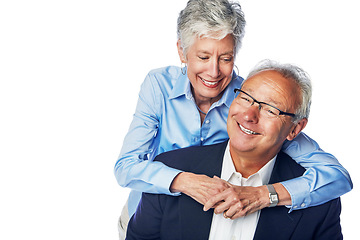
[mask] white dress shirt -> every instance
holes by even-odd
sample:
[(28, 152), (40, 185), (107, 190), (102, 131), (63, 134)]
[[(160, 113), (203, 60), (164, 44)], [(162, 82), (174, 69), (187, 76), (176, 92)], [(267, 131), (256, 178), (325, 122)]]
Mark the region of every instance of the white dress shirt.
[[(238, 218), (234, 220), (224, 218), (223, 214), (214, 214), (210, 231), (209, 240), (249, 240), (253, 239), (256, 228), (260, 214), (260, 210), (244, 217)], [(222, 167), (221, 178), (225, 180), (234, 185), (243, 186), (252, 186), (254, 187), (263, 185), (268, 184), (275, 162), (276, 156), (271, 160), (256, 173), (252, 175), (248, 178), (243, 178), (241, 174), (236, 172), (230, 153), (229, 142), (224, 155)]]

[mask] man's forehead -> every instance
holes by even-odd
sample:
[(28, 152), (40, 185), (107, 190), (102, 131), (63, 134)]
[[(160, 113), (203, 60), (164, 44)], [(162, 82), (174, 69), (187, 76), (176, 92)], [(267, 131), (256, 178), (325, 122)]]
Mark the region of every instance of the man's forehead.
[(272, 70), (265, 70), (258, 73), (257, 73), (246, 80), (244, 82), (242, 88), (246, 88), (251, 86), (255, 87), (254, 88), (262, 86), (260, 87), (268, 86), (273, 88), (280, 87), (288, 87), (292, 85), (293, 83), (294, 82), (289, 79), (285, 78), (282, 74), (276, 71)]
[[(274, 95), (278, 96), (278, 93), (281, 93), (282, 97), (289, 98), (293, 97), (294, 92), (292, 91), (294, 87), (294, 82), (289, 79), (285, 78), (282, 74), (276, 71), (272, 70), (266, 70), (258, 73), (252, 76), (245, 81), (241, 89), (256, 97), (260, 99), (257, 100), (269, 102), (276, 104), (279, 103)], [(261, 93), (259, 92), (261, 87)], [(272, 93), (277, 93), (273, 95)], [(266, 91), (262, 90), (266, 89)]]
[(284, 80), (288, 81), (282, 74), (277, 71), (273, 70), (263, 70), (253, 75), (247, 79), (244, 83), (245, 85), (247, 81), (257, 79), (266, 79), (271, 80), (275, 82), (279, 81)]

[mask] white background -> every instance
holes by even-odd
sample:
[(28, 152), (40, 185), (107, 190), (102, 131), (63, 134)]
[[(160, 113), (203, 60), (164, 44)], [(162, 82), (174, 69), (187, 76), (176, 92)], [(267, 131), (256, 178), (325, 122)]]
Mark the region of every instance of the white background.
[[(118, 186), (113, 173), (114, 166), (134, 111), (140, 85), (149, 70), (168, 65), (180, 65), (176, 48), (176, 21), (179, 11), (185, 7), (186, 0), (120, 1), (101, 0), (23, 1), (11, 0), (0, 3), (0, 189), (0, 239), (117, 239), (117, 220), (129, 191)], [(245, 77), (251, 68), (261, 59), (270, 58), (284, 62), (295, 63), (307, 70), (313, 80), (314, 93), (311, 117), (305, 132), (317, 141), (323, 149), (334, 154), (349, 171), (355, 186), (351, 192), (343, 196), (342, 228), (345, 239), (354, 239), (358, 231), (358, 222), (354, 220), (359, 214), (359, 141), (359, 104), (358, 85), (359, 44), (358, 25), (360, 21), (357, 1), (344, 0), (336, 1), (242, 0), (241, 4), (247, 20), (246, 34), (236, 62), (241, 75)]]

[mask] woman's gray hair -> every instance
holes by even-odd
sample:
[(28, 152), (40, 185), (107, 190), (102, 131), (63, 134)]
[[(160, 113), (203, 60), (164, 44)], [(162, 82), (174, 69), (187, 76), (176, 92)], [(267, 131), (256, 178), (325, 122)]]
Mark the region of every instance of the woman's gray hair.
[(247, 78), (248, 79), (257, 74), (263, 71), (275, 71), (281, 74), (284, 78), (288, 79), (292, 79), (300, 87), (302, 95), (302, 102), (300, 106), (298, 106), (296, 112), (295, 111), (296, 116), (293, 120), (294, 124), (295, 123), (304, 118), (309, 118), (311, 102), (312, 94), (312, 89), (311, 80), (307, 72), (306, 72), (301, 68), (292, 64), (282, 64), (278, 62), (271, 60), (266, 59), (257, 64), (253, 70), (249, 74)]
[(235, 46), (234, 53), (236, 56), (236, 53), (241, 46), (241, 42), (244, 35), (245, 19), (240, 4), (234, 2), (230, 2), (226, 0), (190, 0), (185, 8), (180, 12), (177, 23), (177, 30), (178, 40), (180, 40), (185, 58), (188, 49), (193, 43), (196, 38), (205, 37), (220, 40), (227, 36), (228, 34), (232, 34)]

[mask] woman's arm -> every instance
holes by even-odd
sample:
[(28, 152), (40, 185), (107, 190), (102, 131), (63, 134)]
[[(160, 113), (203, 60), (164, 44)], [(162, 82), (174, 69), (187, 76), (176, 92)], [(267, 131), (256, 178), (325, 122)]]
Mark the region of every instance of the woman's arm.
[[(130, 188), (138, 191), (152, 193), (158, 193), (172, 195), (178, 195), (182, 192), (190, 196), (203, 204), (213, 194), (221, 191), (227, 186), (227, 182), (205, 176), (188, 173), (169, 167), (162, 163), (157, 161), (148, 160), (148, 154), (154, 156), (158, 154), (160, 134), (165, 134), (166, 129), (162, 128), (161, 124), (166, 116), (162, 116), (163, 112), (163, 103), (167, 97), (170, 85), (163, 76), (155, 76), (150, 73), (146, 78), (141, 88), (135, 114), (128, 133), (125, 138), (119, 159), (116, 164), (114, 172), (118, 182), (121, 186)], [(188, 131), (177, 131), (182, 134), (188, 134)], [(176, 132), (176, 129), (171, 130)]]
[(295, 160), (299, 164), (306, 169), (305, 173), (300, 177), (290, 180), (281, 183), (287, 190), (291, 196), (292, 203), (290, 211), (297, 209), (301, 209), (322, 204), (338, 197), (344, 194), (352, 189), (353, 185), (349, 174), (346, 170), (337, 160), (334, 156), (329, 153), (324, 152), (315, 141), (302, 132), (292, 141), (284, 144), (283, 151)]
[(166, 166), (162, 163), (149, 161), (148, 156), (152, 151), (157, 151), (158, 143), (156, 136), (160, 128), (161, 102), (162, 92), (158, 82), (154, 80), (150, 73), (142, 84), (136, 109), (133, 119), (128, 132), (124, 140), (119, 158), (115, 165), (114, 173), (119, 185), (140, 191), (154, 193), (176, 194), (169, 191), (170, 185), (175, 176), (182, 172)]

